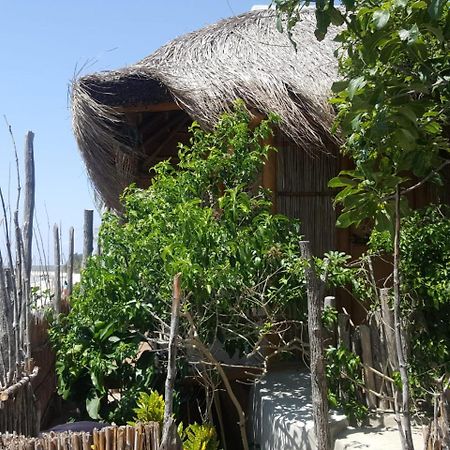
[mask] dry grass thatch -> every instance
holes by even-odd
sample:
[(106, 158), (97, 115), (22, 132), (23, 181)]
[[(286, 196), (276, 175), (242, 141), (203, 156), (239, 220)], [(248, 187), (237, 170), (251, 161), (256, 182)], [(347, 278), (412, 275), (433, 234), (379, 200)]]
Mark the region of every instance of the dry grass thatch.
[(242, 98), (250, 108), (264, 114), (272, 111), (282, 118), (281, 131), (302, 149), (310, 153), (333, 147), (336, 141), (329, 133), (333, 112), (327, 101), (337, 70), (333, 53), (336, 45), (329, 36), (319, 43), (314, 36), (315, 20), (312, 10), (303, 11), (301, 20), (293, 33), (297, 44), (297, 52), (285, 34), (277, 32), (275, 12), (268, 10), (251, 12), (228, 19), (175, 39), (135, 65), (117, 71), (103, 72), (82, 77), (74, 82), (72, 93), (73, 128), (90, 176), (100, 197), (110, 206), (117, 206), (118, 193), (133, 180), (134, 166), (140, 161), (135, 138), (127, 125), (126, 117), (117, 109), (131, 106), (155, 104), (175, 101), (191, 118), (210, 128), (221, 113), (229, 109), (234, 99)]

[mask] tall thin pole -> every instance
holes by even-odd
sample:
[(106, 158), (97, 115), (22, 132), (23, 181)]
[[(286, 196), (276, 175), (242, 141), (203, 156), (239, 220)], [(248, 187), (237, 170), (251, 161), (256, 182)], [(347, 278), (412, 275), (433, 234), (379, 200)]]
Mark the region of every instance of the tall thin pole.
[(24, 209), (23, 235), (24, 247), (24, 270), (28, 279), (30, 278), (32, 259), (33, 222), (35, 202), (35, 176), (34, 153), (33, 143), (34, 137), (34, 133), (30, 131), (26, 134), (25, 153), (25, 186)]
[(56, 314), (61, 314), (61, 288), (60, 265), (60, 251), (59, 228), (55, 223), (54, 228), (54, 288), (54, 296), (53, 300), (54, 310)]
[(301, 254), (307, 263), (305, 273), (307, 290), (308, 310), (308, 327), (310, 346), (310, 362), (313, 414), (314, 424), (317, 446), (317, 450), (327, 450), (331, 447), (328, 411), (327, 386), (325, 372), (325, 362), (323, 346), (323, 336), (321, 318), (322, 309), (321, 304), (323, 296), (323, 283), (317, 275), (315, 270), (309, 241), (301, 241), (300, 246)]
[(69, 233), (69, 250), (67, 266), (67, 287), (68, 295), (72, 295), (73, 285), (73, 277), (74, 255), (74, 228), (70, 226)]
[(85, 267), (88, 258), (92, 255), (93, 249), (93, 210), (84, 210), (84, 236), (83, 257), (82, 266)]
[(398, 422), (402, 443), (403, 450), (414, 450), (412, 435), (410, 415), (410, 400), (409, 383), (407, 369), (407, 357), (405, 349), (406, 339), (404, 331), (404, 325), (401, 320), (400, 293), (400, 222), (400, 187), (397, 185), (395, 197), (395, 217), (394, 250), (393, 280), (394, 302), (394, 327), (398, 361), (400, 375), (402, 383), (402, 401), (401, 416)]
[[(27, 363), (29, 363), (31, 358), (31, 316), (30, 312), (31, 302), (31, 280), (32, 258), (33, 226), (33, 221), (35, 205), (35, 175), (34, 152), (33, 142), (34, 138), (34, 133), (30, 131), (26, 134), (25, 149), (25, 189), (23, 227), (23, 251), (24, 255), (23, 274), (24, 306), (24, 327)], [(29, 366), (27, 369), (31, 369)]]
[(179, 319), (181, 300), (181, 289), (180, 274), (176, 274), (173, 280), (173, 292), (169, 341), (168, 352), (168, 365), (165, 386), (165, 401), (164, 420), (161, 445), (159, 450), (175, 450), (179, 447), (177, 443), (176, 426), (173, 417), (173, 408), (174, 386), (176, 375), (177, 338), (178, 334)]

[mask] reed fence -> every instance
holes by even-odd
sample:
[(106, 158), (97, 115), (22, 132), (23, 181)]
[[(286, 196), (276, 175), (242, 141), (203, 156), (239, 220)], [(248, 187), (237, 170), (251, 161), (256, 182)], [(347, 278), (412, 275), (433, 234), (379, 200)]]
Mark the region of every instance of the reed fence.
[(100, 430), (94, 429), (92, 433), (65, 432), (59, 433), (52, 432), (35, 438), (29, 438), (22, 436), (7, 433), (0, 436), (0, 448), (10, 450), (58, 450), (62, 449), (67, 450), (158, 450), (160, 443), (160, 427), (159, 423), (153, 422), (131, 426), (109, 426)]

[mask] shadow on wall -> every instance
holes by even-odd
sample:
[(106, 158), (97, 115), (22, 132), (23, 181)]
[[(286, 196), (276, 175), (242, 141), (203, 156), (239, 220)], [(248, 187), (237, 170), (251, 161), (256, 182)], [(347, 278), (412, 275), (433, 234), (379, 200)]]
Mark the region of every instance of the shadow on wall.
[[(311, 397), (310, 375), (307, 371), (291, 370), (275, 372), (269, 372), (254, 386), (250, 401), (249, 424), (249, 440), (253, 443), (254, 447), (263, 450), (315, 450), (317, 446), (315, 440), (313, 415)], [(332, 414), (330, 418), (331, 422), (331, 433), (332, 437), (348, 426), (347, 418), (343, 415)]]

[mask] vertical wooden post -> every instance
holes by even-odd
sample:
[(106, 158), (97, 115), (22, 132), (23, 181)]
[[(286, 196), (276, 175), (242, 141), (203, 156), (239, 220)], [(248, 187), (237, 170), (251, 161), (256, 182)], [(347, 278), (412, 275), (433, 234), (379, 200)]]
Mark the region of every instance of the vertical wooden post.
[(54, 310), (56, 314), (61, 314), (61, 289), (60, 266), (60, 251), (59, 228), (55, 223), (54, 228), (54, 298), (53, 300)]
[(181, 290), (180, 273), (174, 276), (173, 285), (173, 293), (169, 341), (168, 354), (168, 362), (167, 375), (165, 385), (165, 405), (163, 430), (160, 450), (178, 450), (180, 447), (179, 439), (177, 435), (176, 424), (173, 418), (173, 393), (176, 374), (177, 337), (178, 333), (179, 317), (181, 301)]
[(3, 261), (1, 251), (0, 252), (0, 336), (1, 356), (2, 360), (5, 359), (7, 367), (4, 367), (4, 372), (0, 374), (0, 382), (5, 386), (7, 383), (8, 377), (13, 365), (15, 351), (14, 342), (14, 333), (12, 323), (13, 318), (11, 312), (11, 300), (7, 286), (6, 277), (6, 273), (3, 266)]
[[(336, 346), (337, 342), (337, 324), (330, 330), (324, 330), (324, 343), (323, 341), (324, 348), (326, 348), (331, 345), (332, 346)], [(332, 296), (326, 296), (324, 299), (324, 309), (330, 308), (332, 309), (336, 309), (336, 297)]]
[(414, 446), (412, 438), (412, 433), (410, 415), (410, 395), (408, 373), (408, 366), (407, 355), (405, 351), (406, 345), (406, 339), (404, 327), (401, 316), (400, 269), (400, 218), (400, 188), (397, 184), (395, 198), (395, 220), (394, 243), (393, 287), (394, 295), (394, 306), (393, 304), (395, 340), (397, 352), (398, 364), (402, 385), (402, 403), (400, 419), (398, 423), (402, 444), (403, 450), (414, 450)]
[(93, 249), (93, 210), (84, 210), (84, 236), (83, 257), (82, 266), (85, 267), (88, 258), (92, 255)]
[[(372, 344), (370, 332), (370, 327), (367, 325), (360, 325), (359, 327), (361, 339), (362, 359), (365, 365), (364, 372), (365, 379), (367, 387), (372, 390), (376, 392), (376, 387), (374, 375), (372, 371), (367, 367), (374, 367), (373, 361), (372, 348)], [(376, 398), (370, 391), (367, 395), (368, 404), (369, 408), (376, 408), (377, 404), (376, 402)]]
[(26, 304), (26, 299), (24, 302), (23, 285), (22, 281), (23, 277), (23, 243), (21, 230), (19, 224), (18, 212), (17, 209), (14, 213), (14, 217), (16, 253), (16, 264), (14, 281), (16, 288), (17, 296), (15, 308), (15, 312), (14, 325), (16, 341), (16, 374), (17, 380), (19, 379), (23, 359), (21, 350), (23, 349), (24, 337), (24, 304)]
[(32, 252), (33, 230), (33, 222), (35, 202), (35, 176), (34, 153), (33, 143), (34, 137), (33, 132), (29, 131), (26, 136), (25, 151), (25, 188), (24, 207), (23, 230), (24, 259), (23, 280), (24, 298), (25, 298), (23, 315), (24, 319), (24, 329), (25, 337), (27, 362), (30, 362), (31, 354), (31, 326), (30, 319), (31, 286)]
[(34, 138), (34, 133), (30, 131), (26, 134), (25, 153), (25, 186), (24, 209), (23, 235), (24, 247), (24, 269), (29, 280), (30, 277), (32, 260), (33, 223), (35, 200), (35, 177), (34, 154), (33, 142)]
[(70, 226), (69, 233), (69, 249), (67, 265), (67, 285), (68, 295), (72, 295), (73, 285), (73, 277), (74, 255), (74, 228)]
[(396, 346), (395, 341), (394, 318), (393, 313), (389, 305), (389, 288), (381, 288), (380, 291), (380, 295), (381, 309), (384, 333), (386, 340), (387, 353), (388, 359), (390, 366), (391, 371), (398, 371), (398, 365), (397, 350)]
[(347, 312), (338, 313), (338, 343), (344, 347), (348, 350), (351, 350), (350, 326), (350, 318)]
[[(277, 212), (277, 193), (278, 189), (277, 184), (277, 153), (275, 150), (271, 150), (268, 155), (268, 157), (264, 164), (262, 176), (262, 187), (269, 189), (272, 193), (272, 212), (275, 213)], [(270, 138), (264, 143), (272, 145), (272, 140), (274, 140)]]
[(325, 366), (323, 346), (323, 338), (321, 318), (321, 314), (322, 310), (321, 306), (324, 288), (323, 283), (317, 275), (315, 270), (309, 241), (301, 241), (300, 246), (301, 254), (308, 264), (305, 271), (308, 305), (308, 327), (310, 346), (310, 364), (311, 376), (312, 398), (314, 424), (317, 446), (317, 450), (328, 450), (331, 446), (328, 413), (327, 386), (325, 372)]

